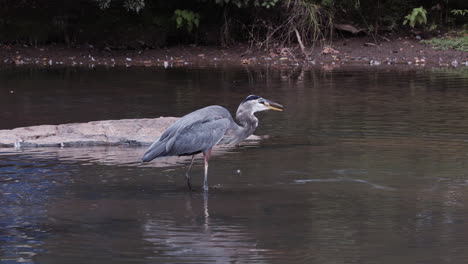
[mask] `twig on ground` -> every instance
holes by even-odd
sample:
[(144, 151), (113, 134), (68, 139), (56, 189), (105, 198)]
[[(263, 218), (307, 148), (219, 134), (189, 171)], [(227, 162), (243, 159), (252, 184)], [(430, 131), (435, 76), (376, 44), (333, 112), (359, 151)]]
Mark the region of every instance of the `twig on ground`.
[(302, 41), (299, 33), (297, 29), (295, 27), (294, 29), (295, 33), (302, 52), (304, 55), (306, 60), (309, 60), (309, 56), (305, 49), (305, 47)]
[(374, 43), (367, 42), (363, 44), (366, 46), (370, 46), (377, 47), (378, 45)]

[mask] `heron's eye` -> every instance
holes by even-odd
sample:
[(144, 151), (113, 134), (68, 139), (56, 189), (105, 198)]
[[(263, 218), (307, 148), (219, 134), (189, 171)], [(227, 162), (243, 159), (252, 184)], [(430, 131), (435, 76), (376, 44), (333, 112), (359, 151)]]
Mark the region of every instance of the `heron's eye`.
[(265, 101), (261, 100), (257, 101), (262, 104), (265, 104)]

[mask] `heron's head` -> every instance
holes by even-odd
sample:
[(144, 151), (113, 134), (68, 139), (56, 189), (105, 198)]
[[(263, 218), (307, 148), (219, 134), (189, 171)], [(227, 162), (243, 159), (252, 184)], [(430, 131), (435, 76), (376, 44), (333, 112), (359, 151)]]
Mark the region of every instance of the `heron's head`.
[(240, 107), (249, 110), (253, 113), (268, 110), (283, 111), (283, 106), (280, 104), (271, 101), (256, 95), (250, 95), (244, 99), (241, 104)]

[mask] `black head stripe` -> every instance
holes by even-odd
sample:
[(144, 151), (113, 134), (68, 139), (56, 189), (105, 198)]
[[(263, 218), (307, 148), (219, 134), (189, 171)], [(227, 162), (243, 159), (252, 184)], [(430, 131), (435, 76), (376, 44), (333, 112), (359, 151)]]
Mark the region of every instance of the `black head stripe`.
[(243, 99), (245, 100), (241, 102), (244, 103), (248, 101), (260, 99), (258, 98), (262, 98), (261, 97), (254, 95), (250, 95), (245, 99)]

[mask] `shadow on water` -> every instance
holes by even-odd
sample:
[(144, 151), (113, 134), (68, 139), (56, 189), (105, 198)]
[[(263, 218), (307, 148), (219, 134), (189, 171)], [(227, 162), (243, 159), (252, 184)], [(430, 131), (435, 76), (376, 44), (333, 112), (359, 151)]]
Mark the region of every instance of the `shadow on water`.
[[(0, 262), (75, 263), (141, 263), (396, 263), (465, 263), (468, 258), (466, 251), (468, 183), (466, 154), (468, 150), (468, 102), (467, 77), (460, 73), (410, 69), (394, 70), (388, 68), (295, 70), (249, 69), (220, 69), (98, 69), (87, 71), (80, 69), (35, 70), (13, 69), (0, 73), (0, 97), (2, 128), (49, 123), (84, 122), (91, 116), (96, 119), (139, 118), (182, 114), (214, 102), (226, 106), (233, 112), (244, 96), (253, 93), (278, 101), (287, 107), (283, 113), (260, 113), (258, 135), (268, 134), (269, 138), (252, 145), (218, 151), (210, 164), (210, 193), (187, 192), (184, 176), (188, 159), (170, 159), (143, 165), (138, 162), (145, 148), (100, 147), (76, 148), (0, 149)], [(198, 158), (193, 171), (194, 186), (201, 188), (203, 164)]]

